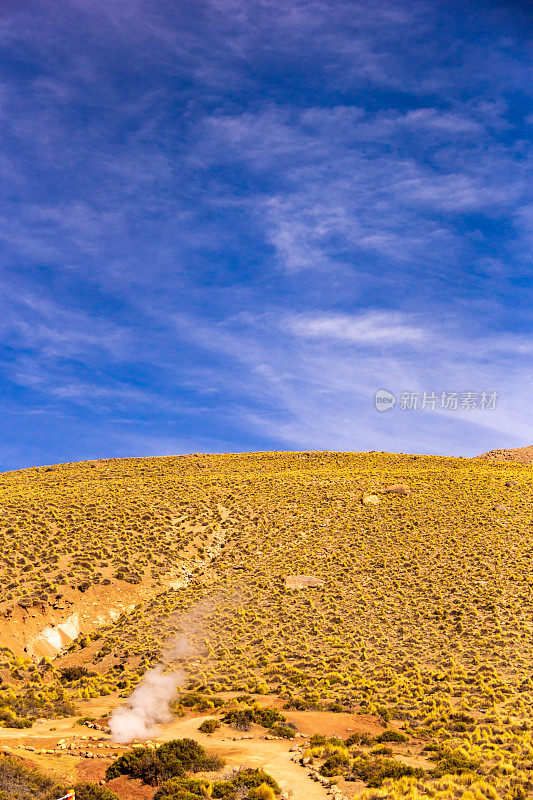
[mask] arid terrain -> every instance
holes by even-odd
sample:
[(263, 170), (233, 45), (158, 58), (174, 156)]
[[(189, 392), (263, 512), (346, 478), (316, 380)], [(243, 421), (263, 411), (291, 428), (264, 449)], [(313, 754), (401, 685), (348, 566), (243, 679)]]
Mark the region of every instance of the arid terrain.
[[(115, 757), (130, 747), (112, 742), (107, 726), (110, 711), (127, 700), (148, 669), (162, 663), (167, 672), (182, 669), (181, 692), (172, 707), (172, 718), (151, 738), (156, 743), (189, 736), (225, 758), (228, 769), (242, 765), (262, 767), (276, 780), (284, 796), (303, 800), (331, 796), (373, 798), (446, 798), (519, 800), (533, 795), (532, 520), (533, 472), (524, 449), (492, 452), (476, 460), (383, 453), (270, 453), (103, 460), (20, 470), (0, 475), (2, 597), (0, 604), (0, 745), (66, 784), (83, 779), (98, 783)], [(197, 731), (201, 722), (254, 706), (279, 710), (296, 735), (292, 740), (259, 723), (244, 732), (227, 721), (210, 734)], [(107, 783), (122, 800), (152, 799), (156, 788), (120, 776)], [(82, 717), (99, 721), (95, 729), (78, 722)]]
[(497, 449), (488, 452), (479, 457), (498, 462), (514, 462), (526, 464), (533, 464), (533, 445), (524, 447), (511, 449)]

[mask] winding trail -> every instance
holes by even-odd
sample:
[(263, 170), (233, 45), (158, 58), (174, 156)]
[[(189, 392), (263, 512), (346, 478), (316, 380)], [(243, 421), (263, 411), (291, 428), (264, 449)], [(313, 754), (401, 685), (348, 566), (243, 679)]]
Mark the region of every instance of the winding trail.
[(161, 728), (156, 741), (166, 741), (176, 738), (190, 737), (195, 739), (207, 749), (223, 756), (229, 766), (247, 766), (264, 769), (276, 780), (285, 795), (290, 796), (292, 800), (331, 800), (331, 796), (323, 786), (310, 778), (306, 769), (291, 760), (294, 754), (289, 751), (293, 743), (286, 740), (267, 740), (261, 737), (265, 734), (255, 735), (252, 739), (227, 738), (227, 729), (222, 733), (218, 732), (212, 736), (200, 733), (197, 728), (209, 716), (201, 716), (175, 720)]

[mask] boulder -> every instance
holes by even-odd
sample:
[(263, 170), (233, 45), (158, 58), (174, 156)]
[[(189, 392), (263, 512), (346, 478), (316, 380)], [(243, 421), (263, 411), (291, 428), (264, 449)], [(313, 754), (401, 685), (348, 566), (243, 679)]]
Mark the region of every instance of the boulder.
[(407, 485), (403, 484), (393, 484), (381, 490), (383, 494), (384, 493), (393, 493), (405, 495), (408, 495), (412, 493), (412, 491)]
[(324, 586), (324, 581), (321, 579), (311, 575), (289, 575), (284, 578), (285, 587), (289, 589), (319, 588)]
[(362, 504), (367, 505), (375, 505), (379, 504), (380, 500), (378, 496), (374, 494), (368, 494), (364, 493), (361, 500)]

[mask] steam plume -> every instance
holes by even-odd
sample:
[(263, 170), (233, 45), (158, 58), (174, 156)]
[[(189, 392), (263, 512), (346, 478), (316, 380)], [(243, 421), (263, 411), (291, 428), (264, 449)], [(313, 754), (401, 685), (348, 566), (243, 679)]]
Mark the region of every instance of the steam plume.
[(170, 721), (169, 705), (175, 696), (184, 675), (182, 671), (163, 673), (163, 665), (159, 665), (145, 674), (142, 681), (129, 698), (127, 707), (115, 708), (109, 723), (113, 740), (120, 743), (130, 742), (134, 739), (144, 740), (154, 735), (157, 731), (157, 725)]
[(190, 643), (187, 633), (200, 633), (204, 627), (206, 618), (211, 610), (220, 604), (220, 593), (196, 604), (184, 614), (175, 619), (175, 623), (180, 625), (183, 632), (174, 637), (167, 648), (160, 664), (146, 673), (141, 682), (128, 699), (126, 706), (115, 709), (110, 718), (109, 724), (113, 739), (118, 743), (126, 743), (135, 739), (144, 740), (155, 735), (159, 725), (170, 721), (172, 717), (169, 710), (170, 704), (178, 692), (178, 687), (185, 682), (185, 671), (174, 668), (173, 672), (164, 672), (165, 667), (177, 661), (184, 661), (196, 652), (196, 648)]

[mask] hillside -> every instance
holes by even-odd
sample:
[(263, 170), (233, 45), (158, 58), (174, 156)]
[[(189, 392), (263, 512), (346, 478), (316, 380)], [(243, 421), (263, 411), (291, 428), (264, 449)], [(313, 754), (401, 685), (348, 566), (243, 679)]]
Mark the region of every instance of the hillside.
[[(2, 646), (0, 702), (10, 721), (70, 713), (71, 705), (128, 695), (150, 665), (178, 662), (187, 670), (188, 688), (209, 694), (247, 693), (304, 713), (346, 712), (406, 730), (418, 745), (446, 762), (443, 774), (399, 779), (383, 790), (348, 783), (343, 791), (375, 797), (412, 797), (415, 785), (420, 796), (521, 798), (531, 792), (533, 698), (531, 533), (532, 469), (516, 463), (377, 453), (262, 453), (95, 461), (15, 471), (0, 476), (2, 592), (0, 631)], [(172, 649), (174, 638), (185, 632), (192, 643), (187, 658)], [(60, 672), (68, 667), (84, 667), (90, 674)]]
[(478, 457), (481, 458), (498, 462), (512, 462), (526, 464), (533, 464), (533, 445), (524, 447), (509, 449), (494, 449)]

